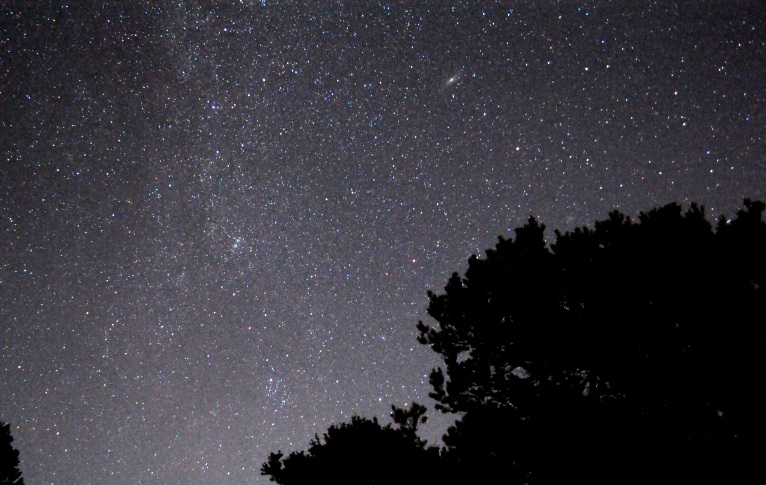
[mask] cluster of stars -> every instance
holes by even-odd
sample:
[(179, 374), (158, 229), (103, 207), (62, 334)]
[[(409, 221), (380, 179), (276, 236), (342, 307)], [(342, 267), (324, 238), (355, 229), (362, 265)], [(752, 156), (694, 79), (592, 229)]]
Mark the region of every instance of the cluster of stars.
[[(472, 253), (480, 254), (533, 214), (553, 230), (587, 224), (616, 208), (630, 214), (672, 201), (701, 201), (713, 215), (733, 213), (743, 197), (765, 199), (764, 85), (756, 74), (766, 70), (766, 10), (760, 2), (651, 2), (636, 8), (602, 2), (517, 2), (392, 5), (324, 3), (320, 6), (245, 1), (234, 4), (90, 2), (0, 8), (0, 291), (0, 420), (11, 422), (27, 483), (265, 483), (258, 470), (270, 451), (304, 449), (315, 434), (355, 413), (386, 418), (392, 404), (429, 401), (427, 374), (438, 363), (430, 351), (416, 343), (415, 323), (426, 317), (427, 290), (438, 291)], [(431, 411), (425, 437), (435, 443), (451, 419)]]

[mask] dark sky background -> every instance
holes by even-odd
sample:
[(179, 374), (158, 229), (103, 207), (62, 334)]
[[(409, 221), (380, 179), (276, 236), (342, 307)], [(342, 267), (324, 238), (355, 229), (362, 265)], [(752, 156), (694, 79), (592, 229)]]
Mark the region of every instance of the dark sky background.
[[(630, 215), (673, 201), (704, 203), (711, 218), (735, 212), (744, 197), (766, 199), (766, 8), (761, 1), (693, 2), (394, 2), (387, 7), (371, 2), (247, 2), (224, 6), (211, 2), (75, 2), (45, 7), (46, 2), (2, 3), (0, 17), (0, 420), (11, 423), (27, 484), (267, 483), (258, 470), (270, 451), (304, 449), (312, 436), (356, 413), (388, 420), (390, 405), (417, 401), (431, 406), (427, 377), (436, 355), (416, 342), (415, 324), (426, 317), (427, 290), (441, 290), (451, 272), (465, 270), (468, 256), (481, 252), (534, 214), (553, 231), (591, 223), (616, 208)], [(435, 443), (449, 421), (432, 412), (426, 436)]]

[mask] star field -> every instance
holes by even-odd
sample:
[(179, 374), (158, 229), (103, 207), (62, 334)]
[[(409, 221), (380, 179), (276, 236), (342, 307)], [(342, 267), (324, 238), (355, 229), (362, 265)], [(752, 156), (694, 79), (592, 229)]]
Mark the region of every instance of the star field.
[[(758, 2), (570, 2), (321, 2), (309, 7), (300, 2), (81, 2), (0, 6), (0, 420), (10, 422), (27, 484), (268, 483), (258, 470), (270, 451), (304, 449), (314, 434), (355, 414), (387, 418), (391, 406), (417, 401), (431, 406), (427, 374), (438, 363), (435, 354), (417, 343), (415, 324), (426, 317), (427, 290), (440, 291), (450, 274), (534, 214), (552, 230), (586, 225), (616, 209), (631, 215), (671, 201), (704, 203), (710, 218), (735, 212), (744, 197), (766, 200), (766, 5)], [(436, 443), (450, 420), (430, 410), (425, 436)]]

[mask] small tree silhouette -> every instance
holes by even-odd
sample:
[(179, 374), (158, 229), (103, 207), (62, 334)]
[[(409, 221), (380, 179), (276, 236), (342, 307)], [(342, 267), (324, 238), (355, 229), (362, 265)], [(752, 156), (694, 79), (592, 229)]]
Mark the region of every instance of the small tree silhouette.
[(316, 483), (359, 484), (418, 484), (433, 478), (432, 471), (440, 469), (434, 465), (439, 456), (438, 449), (426, 447), (426, 443), (416, 436), (417, 425), (424, 421), (425, 407), (414, 403), (408, 411), (393, 407), (393, 415), (398, 428), (391, 425), (381, 426), (378, 421), (354, 416), (350, 422), (331, 426), (322, 438), (314, 437), (307, 452), (295, 452), (286, 457), (280, 452), (271, 454), (267, 462), (262, 465), (261, 473), (281, 485)]
[(0, 484), (14, 484), (23, 485), (24, 482), (19, 467), (19, 452), (12, 447), (13, 438), (10, 431), (10, 425), (0, 421)]

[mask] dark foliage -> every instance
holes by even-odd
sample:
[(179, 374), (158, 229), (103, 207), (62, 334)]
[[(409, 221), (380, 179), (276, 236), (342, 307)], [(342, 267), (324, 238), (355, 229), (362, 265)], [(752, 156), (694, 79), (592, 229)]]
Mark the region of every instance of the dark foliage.
[(283, 485), (315, 483), (358, 484), (421, 484), (434, 477), (432, 472), (439, 469), (436, 465), (439, 455), (438, 449), (426, 447), (426, 443), (417, 437), (416, 433), (418, 424), (424, 421), (425, 408), (415, 403), (408, 410), (393, 408), (394, 425), (381, 426), (375, 418), (371, 420), (355, 416), (350, 422), (331, 426), (321, 440), (318, 436), (312, 441), (307, 452), (297, 452), (285, 457), (281, 452), (271, 454), (261, 469), (261, 474), (270, 476), (271, 480)]
[(584, 228), (563, 234), (556, 232), (556, 240), (549, 249), (543, 239), (544, 227), (532, 219), (516, 232), (515, 240), (501, 239), (485, 258), (471, 257), (465, 278), (454, 274), (442, 294), (430, 294), (429, 314), (439, 323), (436, 328), (419, 322), (419, 340), (441, 354), (446, 368), (432, 371), (433, 397), (442, 411), (467, 413), (444, 437), (451, 456), (470, 468), (488, 470), (513, 482), (559, 483), (572, 480), (602, 483), (670, 482), (697, 479), (729, 481), (741, 475), (747, 460), (745, 443), (752, 439), (756, 402), (755, 383), (760, 382), (755, 335), (765, 316), (766, 226), (762, 220), (763, 203), (748, 201), (733, 221), (721, 220), (714, 232), (701, 207), (694, 205), (684, 213), (676, 203), (641, 214), (637, 223), (615, 211), (592, 229)]
[(23, 480), (19, 466), (19, 452), (12, 447), (13, 438), (11, 434), (9, 425), (0, 421), (0, 484), (16, 484), (23, 485)]
[(428, 448), (417, 436), (417, 426), (425, 420), (425, 407), (415, 404), (408, 410), (393, 408), (394, 426), (356, 417), (349, 423), (332, 426), (321, 441), (317, 436), (306, 453), (272, 454), (261, 472), (282, 485), (305, 483), (438, 483), (442, 485), (470, 483), (539, 484), (582, 483), (743, 483), (754, 474), (756, 414), (762, 401), (757, 390), (761, 381), (758, 328), (763, 325), (766, 306), (766, 225), (762, 219), (765, 204), (748, 200), (733, 220), (720, 219), (715, 230), (705, 217), (703, 208), (693, 204), (686, 212), (675, 203), (641, 214), (636, 222), (616, 211), (592, 227), (556, 234), (549, 248), (544, 238), (545, 227), (532, 218), (509, 239), (502, 238), (483, 258), (471, 257), (465, 277), (453, 274), (442, 294), (429, 293), (429, 310), (437, 325), (418, 324), (419, 340), (441, 355), (445, 367), (431, 371), (432, 395), (441, 411), (460, 414), (456, 423), (444, 436), (445, 449)]

